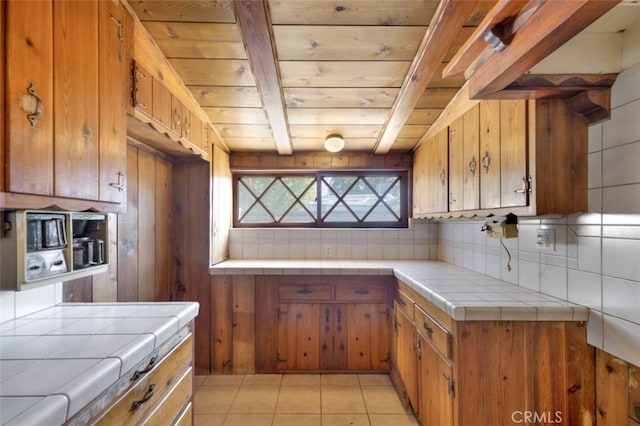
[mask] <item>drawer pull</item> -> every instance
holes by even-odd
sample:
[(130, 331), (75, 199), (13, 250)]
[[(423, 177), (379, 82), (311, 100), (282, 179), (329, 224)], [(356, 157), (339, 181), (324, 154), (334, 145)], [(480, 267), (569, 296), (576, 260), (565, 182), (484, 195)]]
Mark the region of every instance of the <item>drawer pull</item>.
[(132, 405), (129, 411), (133, 411), (135, 410), (141, 405), (145, 403), (151, 399), (154, 395), (155, 389), (155, 384), (151, 384), (142, 399), (133, 401)]
[(434, 332), (433, 328), (429, 327), (427, 323), (425, 322), (423, 322), (423, 326), (426, 331), (430, 334), (432, 334)]
[(361, 295), (366, 295), (370, 293), (369, 290), (363, 289), (358, 289), (354, 291), (354, 294)]
[(298, 294), (308, 294), (312, 293), (312, 290), (311, 290), (307, 288), (304, 288), (297, 291)]
[(398, 303), (403, 306), (406, 306), (407, 305), (405, 301), (402, 299), (398, 299)]
[(129, 381), (133, 381), (137, 380), (143, 375), (151, 371), (157, 361), (157, 357), (152, 357), (146, 367), (142, 370), (137, 370), (135, 371)]

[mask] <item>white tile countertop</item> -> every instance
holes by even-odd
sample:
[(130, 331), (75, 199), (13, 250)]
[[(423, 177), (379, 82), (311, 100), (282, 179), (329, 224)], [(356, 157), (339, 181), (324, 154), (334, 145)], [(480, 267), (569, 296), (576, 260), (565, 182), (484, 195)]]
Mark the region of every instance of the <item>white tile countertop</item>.
[(586, 321), (588, 317), (588, 308), (532, 290), (493, 278), (447, 263), (435, 261), (327, 260), (229, 260), (213, 265), (210, 269), (210, 274), (240, 275), (393, 275), (440, 308), (455, 320), (479, 320)]
[(112, 303), (60, 304), (35, 313), (0, 323), (0, 425), (53, 425), (62, 424), (172, 337), (180, 333), (198, 314), (199, 304), (192, 302), (168, 302), (164, 303)]

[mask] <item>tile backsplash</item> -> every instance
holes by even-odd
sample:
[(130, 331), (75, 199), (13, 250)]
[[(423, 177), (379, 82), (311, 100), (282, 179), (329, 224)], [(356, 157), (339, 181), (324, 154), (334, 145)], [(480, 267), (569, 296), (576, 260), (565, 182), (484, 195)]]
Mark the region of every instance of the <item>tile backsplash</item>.
[(427, 220), (412, 220), (408, 229), (307, 229), (299, 228), (275, 229), (233, 228), (230, 233), (230, 259), (331, 259), (402, 260), (420, 260), (435, 259), (437, 254), (437, 224)]
[[(640, 365), (640, 166), (640, 68), (640, 63), (620, 74), (612, 89), (612, 119), (590, 127), (589, 136), (589, 212), (561, 218), (519, 218), (519, 238), (503, 240), (511, 256), (511, 271), (507, 270), (508, 255), (497, 239), (487, 237), (480, 229), (484, 220), (448, 220), (439, 222), (438, 236), (438, 259), (577, 303), (591, 307), (588, 331), (588, 339), (591, 344), (636, 365)], [(536, 248), (537, 229), (554, 229), (556, 243), (554, 251), (541, 251)]]
[(62, 302), (63, 296), (63, 283), (55, 283), (55, 284), (43, 286), (28, 290), (18, 291), (6, 290), (0, 291), (0, 322), (9, 320), (38, 311)]

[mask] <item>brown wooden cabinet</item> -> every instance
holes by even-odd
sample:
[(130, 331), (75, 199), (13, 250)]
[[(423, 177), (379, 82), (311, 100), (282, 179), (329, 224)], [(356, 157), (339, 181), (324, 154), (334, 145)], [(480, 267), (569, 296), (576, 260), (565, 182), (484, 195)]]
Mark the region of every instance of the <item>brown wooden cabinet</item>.
[(206, 126), (199, 115), (192, 111), (186, 106), (163, 84), (161, 80), (156, 78), (144, 67), (140, 63), (134, 62), (132, 69), (132, 88), (131, 86), (133, 112), (128, 121), (128, 134), (134, 138), (174, 157), (187, 157), (198, 156), (205, 159), (209, 159), (209, 148), (206, 139)]
[[(394, 301), (394, 343), (396, 367), (404, 385), (404, 392), (406, 392), (406, 397), (416, 413), (419, 411), (418, 398), (417, 364), (416, 351), (416, 338), (415, 327), (412, 314), (413, 302), (405, 297)], [(409, 301), (405, 306), (401, 304), (402, 301)]]
[[(593, 349), (586, 344), (586, 324), (572, 321), (456, 321), (404, 283), (398, 282), (394, 315), (399, 325), (396, 338), (409, 340), (414, 332), (417, 349), (410, 360), (408, 344), (397, 349), (393, 367), (400, 373), (391, 377), (401, 379), (395, 383), (397, 390), (406, 393), (418, 415), (421, 425), (491, 425), (512, 424), (512, 415), (517, 412), (560, 413), (563, 424), (590, 424), (595, 411)], [(418, 377), (417, 396), (412, 392), (414, 377)], [(410, 308), (414, 309), (414, 327), (410, 319)]]
[[(4, 191), (14, 196), (4, 197), (1, 206), (15, 208), (44, 206), (56, 204), (70, 208), (91, 208), (118, 211), (125, 208), (126, 128), (125, 113), (128, 73), (126, 69), (131, 48), (132, 18), (120, 2), (110, 0), (105, 2), (91, 1), (47, 2), (12, 2), (2, 6), (7, 8), (7, 73), (8, 137), (5, 150), (7, 169)], [(99, 203), (73, 203), (73, 199), (95, 201)], [(57, 197), (60, 201), (52, 201), (41, 197)]]
[(263, 349), (256, 352), (256, 373), (308, 371), (388, 371), (390, 367), (389, 286), (386, 277), (278, 276), (271, 279), (271, 289), (266, 285), (256, 286), (256, 347)]
[[(569, 109), (564, 99), (541, 99), (537, 100), (498, 100), (484, 101), (450, 124), (448, 129), (442, 131), (419, 147), (414, 158), (414, 217), (436, 216), (504, 214), (511, 213), (521, 215), (568, 214), (587, 210), (587, 122)], [(443, 160), (445, 145), (448, 149), (447, 160)]]
[(155, 425), (178, 424), (191, 425), (193, 421), (192, 409), (193, 403), (193, 340), (192, 333), (182, 336), (178, 335), (173, 337), (132, 371), (122, 376), (119, 380), (70, 419), (64, 424), (71, 426), (90, 424), (94, 425), (112, 425), (135, 424)]

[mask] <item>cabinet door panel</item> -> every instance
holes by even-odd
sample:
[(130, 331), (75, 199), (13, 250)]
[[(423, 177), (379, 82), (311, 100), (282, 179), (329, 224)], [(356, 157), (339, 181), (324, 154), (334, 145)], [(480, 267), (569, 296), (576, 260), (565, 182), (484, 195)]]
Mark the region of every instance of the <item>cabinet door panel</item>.
[(496, 100), (491, 100), (480, 103), (480, 150), (479, 155), (480, 193), (480, 207), (484, 209), (500, 207), (500, 165), (501, 161), (500, 142), (500, 101)]
[(428, 152), (426, 144), (424, 144), (415, 151), (414, 156), (413, 179), (413, 216), (418, 217), (422, 214), (428, 212), (427, 191), (425, 190), (428, 180)]
[(169, 129), (171, 128), (172, 114), (172, 96), (170, 91), (158, 80), (152, 78), (152, 103), (153, 117)]
[(416, 361), (414, 324), (406, 315), (396, 307), (395, 311), (396, 331), (395, 341), (396, 349), (396, 358), (398, 371), (406, 388), (407, 393), (412, 405), (417, 412), (418, 408), (418, 392), (416, 372)]
[(427, 145), (427, 159), (428, 163), (427, 168), (426, 195), (428, 208), (428, 213), (444, 212), (448, 212), (448, 131), (445, 130), (440, 132), (433, 138), (425, 142)]
[(422, 336), (419, 337), (420, 347), (419, 373), (420, 395), (419, 412), (421, 425), (429, 425), (448, 426), (452, 425), (453, 417), (453, 397), (451, 388), (451, 384), (453, 379), (451, 365), (440, 356), (427, 342)]
[(99, 1), (99, 89), (100, 103), (99, 118), (100, 128), (99, 132), (100, 190), (99, 198), (103, 201), (122, 203), (126, 202), (126, 112), (130, 105), (129, 84), (129, 74), (133, 44), (133, 21), (128, 12), (118, 0)]
[(501, 100), (500, 105), (501, 126), (500, 130), (501, 138), (500, 146), (501, 154), (501, 207), (524, 206), (528, 205), (529, 195), (527, 191), (515, 192), (523, 187), (523, 179), (527, 179), (527, 142), (526, 119), (526, 102), (519, 100)]
[(278, 336), (278, 370), (283, 371), (290, 371), (315, 370), (319, 369), (320, 351), (319, 341), (320, 319), (320, 304), (280, 304), (279, 309)]
[[(53, 82), (52, 78), (53, 62), (53, 44), (51, 35), (53, 31), (53, 15), (52, 2), (38, 2), (14, 1), (5, 3), (6, 15), (7, 112), (7, 124), (9, 128), (6, 143), (7, 166), (5, 190), (12, 192), (46, 195), (53, 195)], [(33, 120), (29, 120), (29, 114), (34, 114)], [(30, 87), (34, 96), (28, 93)]]
[(371, 334), (372, 322), (371, 305), (367, 304), (350, 304), (348, 307), (348, 340), (349, 346), (348, 365), (349, 369), (360, 370), (370, 370), (372, 359)]
[(56, 196), (98, 200), (99, 141), (98, 118), (99, 113), (98, 92), (98, 55), (96, 47), (98, 43), (98, 2), (74, 1), (54, 2), (54, 90), (55, 94), (54, 153), (54, 192)]
[(464, 115), (452, 122), (449, 128), (449, 194), (448, 199), (450, 211), (457, 211), (463, 209), (463, 204), (465, 171), (464, 164), (465, 160), (464, 155)]
[(479, 148), (480, 143), (479, 138), (480, 126), (479, 107), (478, 105), (464, 115), (463, 126), (464, 124), (463, 149), (463, 170), (464, 174), (463, 189), (463, 210), (472, 210), (479, 209), (480, 205), (479, 186), (480, 167)]

